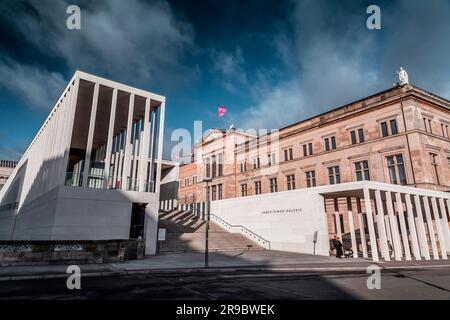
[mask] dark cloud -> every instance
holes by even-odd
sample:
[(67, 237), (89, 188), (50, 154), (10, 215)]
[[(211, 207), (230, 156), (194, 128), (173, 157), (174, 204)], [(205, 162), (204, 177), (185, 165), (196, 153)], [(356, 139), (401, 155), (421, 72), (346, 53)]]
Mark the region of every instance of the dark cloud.
[[(195, 79), (197, 75), (196, 69), (185, 63), (183, 59), (187, 50), (193, 46), (194, 33), (189, 24), (178, 19), (167, 2), (162, 0), (146, 2), (139, 0), (99, 0), (94, 2), (82, 1), (79, 5), (81, 9), (81, 30), (69, 30), (66, 26), (67, 13), (66, 9), (72, 2), (65, 0), (61, 1), (45, 0), (33, 0), (12, 4), (0, 3), (0, 10), (9, 27), (36, 51), (49, 57), (49, 61), (61, 61), (69, 70), (68, 77), (77, 69), (108, 77), (115, 80), (138, 86), (145, 84), (146, 89), (166, 90)], [(26, 102), (37, 106), (50, 108), (55, 99), (54, 94), (47, 94), (63, 90), (64, 77), (49, 62), (44, 69), (45, 62), (40, 66), (30, 65), (25, 62), (15, 60), (13, 56), (0, 62), (0, 85), (20, 96), (24, 96)], [(9, 78), (11, 74), (15, 74), (14, 79)], [(38, 96), (38, 92), (43, 92), (42, 96)]]
[(390, 87), (396, 80), (396, 72), (401, 65), (406, 68), (410, 75), (410, 82), (446, 97), (450, 97), (450, 77), (448, 72), (450, 65), (450, 18), (450, 2), (446, 1), (427, 2), (414, 0), (398, 1), (385, 6), (381, 5), (382, 21), (382, 29), (374, 31), (366, 29), (366, 6), (346, 8), (338, 3), (314, 0), (297, 2), (289, 21), (290, 31), (294, 37), (282, 32), (274, 36), (274, 46), (285, 65), (291, 72), (286, 80), (274, 83), (269, 75), (253, 85), (253, 91), (258, 93), (252, 106), (236, 116), (244, 128), (277, 128), (306, 118)]

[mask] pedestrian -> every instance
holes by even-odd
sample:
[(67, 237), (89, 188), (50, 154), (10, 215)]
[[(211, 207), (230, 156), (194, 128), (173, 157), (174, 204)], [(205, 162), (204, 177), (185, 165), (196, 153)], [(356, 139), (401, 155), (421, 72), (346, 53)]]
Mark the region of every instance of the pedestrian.
[(335, 235), (333, 241), (333, 245), (336, 251), (336, 257), (338, 258), (342, 258), (343, 252), (343, 245), (340, 239), (337, 235)]

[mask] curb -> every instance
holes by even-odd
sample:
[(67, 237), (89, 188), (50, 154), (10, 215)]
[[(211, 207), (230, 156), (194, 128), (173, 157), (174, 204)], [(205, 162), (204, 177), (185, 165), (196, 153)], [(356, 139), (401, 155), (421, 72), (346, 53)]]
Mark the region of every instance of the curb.
[[(220, 273), (224, 274), (233, 273), (258, 272), (280, 272), (303, 273), (343, 272), (367, 272), (367, 266), (358, 266), (356, 267), (237, 267), (221, 267), (204, 269), (204, 268), (165, 269), (146, 269), (126, 271), (127, 270), (100, 272), (89, 272), (82, 274), (82, 277), (101, 277), (116, 276), (139, 275), (174, 275), (205, 274), (216, 274)], [(14, 281), (38, 280), (67, 278), (70, 274), (62, 273), (56, 274), (32, 275), (18, 276), (0, 277), (0, 282)], [(450, 265), (425, 265), (421, 266), (416, 265), (402, 266), (384, 266), (376, 264), (384, 270), (419, 270), (433, 268), (450, 268)], [(258, 276), (262, 275), (254, 275)]]

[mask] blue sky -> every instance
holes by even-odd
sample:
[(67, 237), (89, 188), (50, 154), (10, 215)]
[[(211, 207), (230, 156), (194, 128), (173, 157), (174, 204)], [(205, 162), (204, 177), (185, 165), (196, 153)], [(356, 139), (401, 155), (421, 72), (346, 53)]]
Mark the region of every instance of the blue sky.
[[(204, 129), (216, 126), (216, 108), (219, 103), (229, 108), (220, 126), (234, 125), (239, 128), (278, 128), (388, 88), (396, 81), (396, 72), (402, 65), (408, 72), (411, 83), (450, 99), (450, 0), (421, 1), (417, 0), (377, 1), (265, 1), (261, 0), (231, 1), (183, 1), (107, 0), (90, 1), (40, 0), (36, 1), (2, 1), (0, 5), (0, 158), (17, 159), (35, 134), (74, 71), (78, 69), (167, 96), (166, 134), (166, 156), (170, 150), (170, 132), (178, 127), (193, 130), (193, 120), (202, 120)], [(81, 9), (81, 30), (67, 30), (66, 25), (66, 9), (69, 4), (78, 4)], [(381, 30), (367, 30), (366, 25), (366, 9), (372, 3), (381, 7)]]

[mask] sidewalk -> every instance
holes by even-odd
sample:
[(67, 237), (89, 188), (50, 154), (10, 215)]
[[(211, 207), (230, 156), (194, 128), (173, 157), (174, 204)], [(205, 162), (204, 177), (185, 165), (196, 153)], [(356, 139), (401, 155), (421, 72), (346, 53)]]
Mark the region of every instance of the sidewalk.
[[(209, 254), (209, 269), (204, 269), (204, 253), (200, 252), (174, 253), (166, 253), (147, 257), (142, 260), (136, 260), (117, 263), (80, 265), (83, 276), (89, 276), (93, 277), (104, 276), (144, 274), (208, 273), (259, 272), (267, 271), (302, 272), (365, 272), (368, 266), (374, 264), (371, 260), (363, 259), (338, 259), (334, 257), (328, 257), (286, 252), (265, 250), (263, 251), (246, 251), (214, 252)], [(14, 266), (0, 267), (0, 281), (63, 278), (67, 278), (66, 265), (46, 265), (44, 266)], [(450, 268), (450, 261), (446, 260), (428, 261), (379, 262), (378, 265), (386, 269), (400, 269)]]

